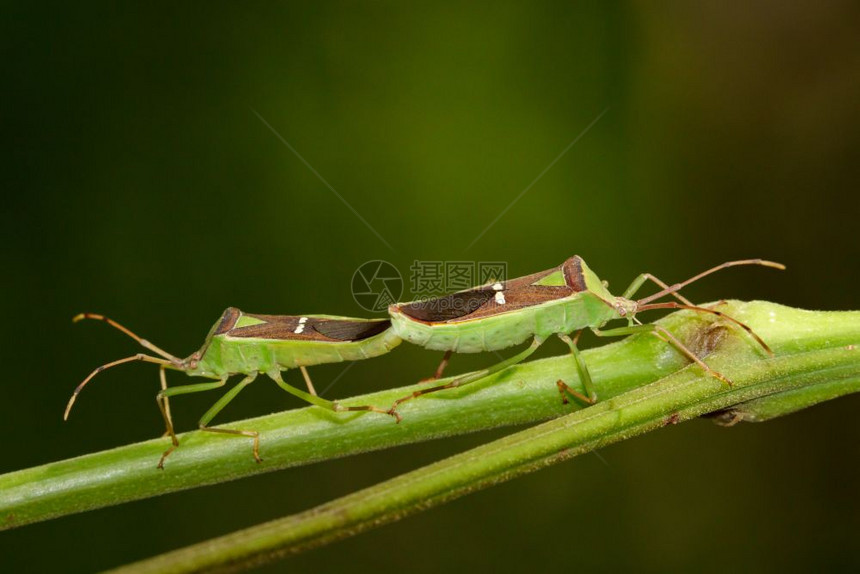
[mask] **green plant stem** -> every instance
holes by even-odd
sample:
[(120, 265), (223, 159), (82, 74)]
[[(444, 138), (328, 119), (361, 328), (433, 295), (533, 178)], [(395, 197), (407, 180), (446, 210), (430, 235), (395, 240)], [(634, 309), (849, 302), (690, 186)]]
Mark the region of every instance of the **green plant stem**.
[[(648, 430), (677, 415), (678, 421), (774, 394), (842, 380), (845, 392), (856, 389), (857, 354), (847, 346), (860, 344), (860, 312), (806, 312), (765, 302), (731, 303), (721, 309), (753, 327), (774, 349), (778, 358), (769, 359), (745, 336), (688, 312), (675, 313), (659, 321), (700, 355), (708, 355), (708, 363), (736, 381), (732, 389), (691, 366), (663, 380), (656, 381), (686, 364), (686, 359), (655, 337), (644, 335), (583, 352), (602, 402), (559, 419), (545, 425), (482, 447), (491, 450), (461, 454), (470, 464), (444, 462), (428, 478), (438, 489), (428, 489), (406, 476), (395, 479), (403, 490), (398, 496), (388, 490), (367, 499), (383, 506), (331, 515), (314, 510), (315, 524), (309, 531), (307, 519), (288, 519), (316, 544), (357, 528), (408, 512), (410, 500), (422, 507), (563, 458)], [(560, 378), (581, 391), (572, 358), (568, 355), (528, 363), (502, 372), (476, 385), (411, 401), (403, 406), (404, 422), (397, 426), (388, 416), (373, 414), (344, 415), (310, 407), (224, 426), (260, 430), (263, 464), (254, 464), (247, 441), (194, 432), (179, 436), (183, 444), (170, 458), (163, 472), (155, 466), (168, 440), (158, 439), (0, 476), (0, 522), (6, 528), (63, 515), (300, 464), (449, 435), (506, 425), (543, 420), (578, 410), (575, 405), (562, 406), (554, 383)], [(352, 402), (386, 405), (415, 387), (407, 387), (355, 398)], [(324, 516), (343, 521), (336, 535), (319, 529)], [(285, 538), (268, 536), (275, 545), (250, 544), (263, 554), (281, 546)], [(454, 468), (455, 482), (446, 476)]]
[(670, 424), (676, 423), (789, 387), (797, 405), (804, 391), (810, 391), (811, 403), (819, 402), (813, 387), (824, 382), (837, 383), (850, 392), (860, 391), (860, 364), (857, 351), (843, 348), (808, 352), (749, 364), (730, 370), (736, 386), (728, 391), (721, 390), (711, 378), (686, 370), (586, 409), (537, 426), (427, 466), (304, 512), (220, 537), (116, 570), (125, 574), (235, 571), (327, 544), (432, 507), (469, 493), (627, 438)]

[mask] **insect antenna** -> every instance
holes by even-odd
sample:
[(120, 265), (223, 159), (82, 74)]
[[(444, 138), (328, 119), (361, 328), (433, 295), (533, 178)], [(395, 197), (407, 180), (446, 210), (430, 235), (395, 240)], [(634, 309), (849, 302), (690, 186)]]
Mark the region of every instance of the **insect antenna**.
[(73, 322), (76, 323), (84, 319), (91, 319), (103, 321), (132, 338), (145, 348), (169, 360), (178, 363), (182, 361), (180, 359), (161, 349), (147, 340), (140, 337), (127, 328), (107, 317), (99, 314), (89, 313), (80, 313), (73, 318)]
[(97, 368), (80, 383), (75, 389), (68, 403), (64, 413), (64, 420), (67, 420), (71, 409), (75, 402), (77, 397), (87, 383), (91, 380), (98, 374), (107, 369), (116, 366), (126, 363), (137, 361), (149, 362), (162, 365), (162, 367), (169, 366), (175, 367), (177, 365), (174, 362), (169, 360), (142, 354), (138, 354), (133, 356), (117, 360), (103, 365)]
[(754, 338), (769, 355), (775, 355), (768, 345), (746, 324), (726, 314), (716, 310), (692, 305), (687, 305), (675, 302), (666, 302), (664, 303), (648, 304), (638, 307), (637, 311), (643, 311), (661, 309), (685, 309), (715, 315), (728, 320), (742, 328)]
[(717, 271), (730, 267), (742, 265), (758, 265), (784, 270), (785, 266), (779, 263), (760, 259), (748, 259), (742, 260), (732, 261), (721, 264), (705, 271), (683, 282), (672, 285), (658, 292), (637, 301), (637, 304), (644, 305), (650, 302), (676, 292), (688, 285), (700, 279)]

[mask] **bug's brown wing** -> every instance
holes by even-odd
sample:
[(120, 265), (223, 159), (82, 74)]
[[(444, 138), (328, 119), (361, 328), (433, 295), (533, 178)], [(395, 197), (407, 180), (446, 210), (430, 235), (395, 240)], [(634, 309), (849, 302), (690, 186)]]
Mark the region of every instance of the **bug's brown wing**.
[(386, 319), (375, 321), (326, 320), (320, 320), (312, 322), (312, 328), (319, 333), (328, 338), (343, 341), (357, 341), (369, 338), (383, 332), (391, 326), (391, 321)]
[(492, 289), (484, 288), (456, 293), (424, 301), (419, 301), (399, 306), (400, 311), (412, 318), (427, 322), (442, 322), (463, 317), (472, 313), (493, 298), (495, 293)]
[(298, 338), (293, 336), (295, 330), (299, 324), (300, 317), (296, 316), (290, 316), (254, 314), (247, 313), (243, 315), (262, 321), (261, 323), (240, 327), (234, 327), (225, 333), (232, 338), (255, 338), (288, 340)]
[(467, 317), (461, 320), (469, 320), (489, 317), (543, 304), (570, 296), (574, 291), (566, 286), (541, 286), (525, 285), (527, 286), (503, 290), (504, 302), (500, 303), (494, 299), (488, 300), (486, 304), (482, 305)]
[[(424, 301), (419, 301), (397, 306), (400, 311), (411, 318), (429, 323), (458, 322), (501, 314), (567, 297), (572, 294), (586, 289), (581, 267), (581, 258), (574, 256), (561, 265), (547, 270), (516, 278)], [(536, 284), (554, 273), (559, 274), (558, 283)]]
[(232, 307), (228, 307), (223, 313), (221, 317), (211, 331), (210, 335), (218, 335), (227, 333), (233, 328), (242, 313), (238, 308)]
[(565, 261), (562, 265), (562, 270), (564, 274), (566, 282), (574, 291), (579, 292), (587, 290), (587, 287), (582, 269), (582, 259), (577, 255)]

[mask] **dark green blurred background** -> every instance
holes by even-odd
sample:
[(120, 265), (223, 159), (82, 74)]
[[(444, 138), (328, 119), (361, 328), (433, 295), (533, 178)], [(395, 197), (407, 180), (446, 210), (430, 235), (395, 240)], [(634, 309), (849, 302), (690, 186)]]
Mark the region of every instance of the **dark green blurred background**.
[[(860, 12), (856, 3), (763, 3), (751, 8), (594, 3), (353, 4), (150, 4), (146, 7), (5, 5), (3, 9), (3, 296), (5, 311), (0, 471), (9, 471), (158, 436), (163, 431), (154, 401), (156, 368), (137, 364), (107, 373), (90, 386), (67, 424), (60, 418), (71, 389), (96, 365), (138, 351), (131, 340), (96, 322), (72, 326), (71, 317), (82, 310), (107, 313), (177, 355), (194, 351), (222, 310), (230, 304), (252, 312), (366, 314), (349, 295), (352, 272), (367, 259), (386, 259), (406, 274), (413, 260), (505, 260), (514, 276), (545, 269), (577, 252), (617, 290), (644, 270), (674, 282), (726, 259), (762, 256), (788, 264), (785, 274), (756, 268), (729, 270), (689, 289), (692, 299), (761, 298), (812, 309), (858, 309), (858, 178), (860, 171)], [(376, 572), (571, 570), (858, 569), (860, 446), (856, 395), (769, 423), (722, 429), (701, 420), (651, 434), (562, 465), (267, 569), (303, 572), (354, 568)], [(87, 571), (109, 567), (306, 508), (501, 435), (510, 429), (299, 468), (0, 533), (0, 570)], [(326, 395), (336, 398), (409, 382), (431, 373), (440, 355), (404, 345), (389, 356), (354, 366)], [(229, 406), (222, 422), (300, 406), (272, 384), (257, 384)], [(190, 429), (216, 396), (196, 395), (173, 402), (180, 427)], [(394, 248), (390, 250), (257, 118), (254, 109)], [(593, 120), (609, 110), (471, 249), (467, 247)], [(326, 388), (343, 365), (315, 368), (316, 388)], [(493, 356), (457, 357), (451, 372), (486, 364)]]

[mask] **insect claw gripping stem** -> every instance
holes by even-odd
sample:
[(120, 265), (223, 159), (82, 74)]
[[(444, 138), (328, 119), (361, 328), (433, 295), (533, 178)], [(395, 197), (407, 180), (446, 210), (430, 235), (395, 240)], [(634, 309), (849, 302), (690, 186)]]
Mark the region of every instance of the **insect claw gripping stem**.
[(176, 449), (178, 445), (173, 445), (164, 452), (161, 457), (157, 465), (157, 470), (164, 470), (164, 463), (166, 458)]
[(394, 417), (396, 422), (396, 424), (398, 424), (402, 421), (402, 417), (396, 409), (395, 407), (391, 407), (386, 413), (387, 414)]
[(569, 404), (569, 401), (565, 392), (565, 389), (567, 386), (560, 378), (556, 383), (559, 392), (561, 396), (563, 406)]
[(566, 405), (569, 404), (568, 395), (569, 395), (586, 404), (590, 405), (594, 405), (596, 401), (571, 388), (563, 380), (559, 379), (556, 383), (558, 389), (562, 399), (562, 404)]

